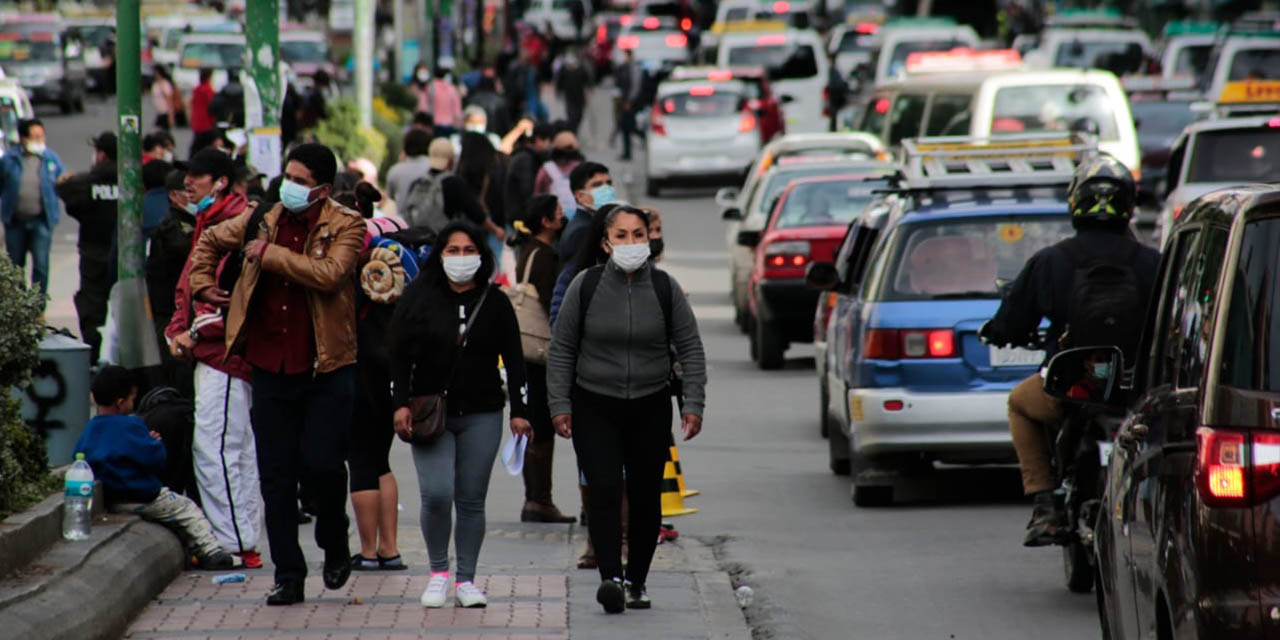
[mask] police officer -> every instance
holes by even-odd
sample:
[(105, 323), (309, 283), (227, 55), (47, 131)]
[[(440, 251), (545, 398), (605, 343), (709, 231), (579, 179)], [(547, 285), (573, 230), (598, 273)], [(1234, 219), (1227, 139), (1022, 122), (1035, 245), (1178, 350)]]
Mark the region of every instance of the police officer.
[[(1109, 155), (1101, 154), (1080, 163), (1068, 192), (1068, 207), (1076, 236), (1037, 251), (1024, 267), (992, 320), (981, 328), (981, 337), (991, 345), (1027, 346), (1033, 343), (1042, 319), (1048, 317), (1045, 363), (1063, 346), (1095, 346), (1097, 339), (1084, 343), (1064, 337), (1075, 306), (1089, 303), (1076, 298), (1078, 269), (1092, 264), (1112, 264), (1131, 269), (1140, 299), (1132, 302), (1137, 309), (1143, 309), (1152, 290), (1159, 262), (1159, 252), (1138, 242), (1129, 226), (1136, 200), (1136, 185), (1128, 168)], [(1058, 402), (1044, 391), (1042, 375), (1038, 372), (1015, 386), (1008, 399), (1011, 436), (1019, 459), (1025, 493), (1034, 497), (1034, 509), (1023, 545), (1040, 546), (1053, 544), (1063, 520), (1052, 494), (1057, 482), (1052, 475), (1044, 425), (1062, 420)], [(1135, 321), (1141, 323), (1141, 311), (1137, 311)], [(1116, 344), (1125, 350), (1137, 346)], [(1076, 337), (1082, 332), (1072, 327)]]
[(74, 297), (82, 337), (90, 347), (91, 362), (98, 363), (102, 339), (98, 329), (105, 323), (109, 293), (116, 280), (116, 232), (118, 195), (116, 157), (117, 150), (116, 135), (111, 132), (104, 132), (89, 141), (94, 151), (92, 168), (85, 174), (66, 174), (57, 182), (56, 191), (65, 204), (66, 212), (79, 222), (78, 248), (79, 252), (80, 286)]

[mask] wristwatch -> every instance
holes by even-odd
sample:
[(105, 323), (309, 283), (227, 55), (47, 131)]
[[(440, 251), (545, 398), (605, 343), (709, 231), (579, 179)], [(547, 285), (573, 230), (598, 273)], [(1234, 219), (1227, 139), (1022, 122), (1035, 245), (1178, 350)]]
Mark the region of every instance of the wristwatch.
[(188, 332), (189, 336), (193, 342), (199, 342), (199, 334), (197, 328), (193, 327)]

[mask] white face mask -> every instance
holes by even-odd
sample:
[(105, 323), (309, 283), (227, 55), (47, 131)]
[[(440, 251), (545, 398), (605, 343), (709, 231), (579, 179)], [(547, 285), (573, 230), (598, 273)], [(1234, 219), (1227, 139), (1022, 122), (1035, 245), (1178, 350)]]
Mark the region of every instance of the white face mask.
[(172, 163), (174, 159), (174, 153), (170, 150), (166, 150), (162, 153), (161, 157), (164, 161), (168, 163)]
[(33, 155), (42, 155), (46, 149), (46, 143), (42, 142), (27, 142), (25, 146), (28, 152)]
[(612, 248), (611, 259), (614, 264), (626, 273), (632, 273), (644, 265), (650, 257), (650, 247), (648, 242), (642, 243), (617, 245), (609, 244)]
[(463, 129), (468, 132), (478, 133), (483, 134), (486, 132), (487, 126), (486, 124), (476, 124), (466, 124)]
[(466, 256), (443, 256), (442, 261), (443, 269), (450, 281), (456, 284), (463, 284), (471, 281), (481, 266), (481, 259), (479, 255), (468, 255)]
[(431, 78), (431, 73), (424, 71), (416, 73), (416, 77), (419, 82), (424, 84), (428, 82)]

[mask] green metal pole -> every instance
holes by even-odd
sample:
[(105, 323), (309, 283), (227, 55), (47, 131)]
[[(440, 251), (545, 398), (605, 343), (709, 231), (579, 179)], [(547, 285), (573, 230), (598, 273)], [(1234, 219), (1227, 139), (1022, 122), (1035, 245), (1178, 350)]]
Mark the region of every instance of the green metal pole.
[(360, 126), (365, 127), (372, 127), (373, 71), (373, 54), (374, 42), (373, 27), (374, 7), (371, 0), (355, 0), (355, 21), (353, 37), (356, 102)]
[(110, 308), (115, 324), (119, 348), (119, 364), (127, 368), (138, 368), (160, 364), (159, 352), (151, 319), (144, 274), (145, 246), (142, 234), (142, 206), (140, 130), (141, 120), (141, 49), (140, 0), (119, 0), (117, 7), (117, 32), (118, 172), (118, 188), (119, 192), (117, 232), (118, 278), (110, 297)]
[(421, 53), (422, 59), (434, 73), (436, 62), (436, 28), (435, 5), (436, 0), (425, 0), (425, 18), (421, 49)]
[[(283, 89), (281, 85), (279, 53), (279, 0), (248, 0), (246, 8), (246, 36), (249, 59), (248, 74), (254, 85), (254, 91), (246, 91), (246, 126), (249, 139), (249, 163), (272, 178), (279, 174), (282, 151), (280, 118)], [(256, 104), (247, 103), (256, 100)]]

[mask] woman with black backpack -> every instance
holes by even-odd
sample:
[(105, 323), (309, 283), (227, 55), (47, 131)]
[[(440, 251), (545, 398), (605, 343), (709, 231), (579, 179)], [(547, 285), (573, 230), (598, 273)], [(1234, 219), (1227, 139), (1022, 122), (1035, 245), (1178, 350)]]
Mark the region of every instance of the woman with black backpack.
[[(587, 505), (590, 537), (596, 549), (602, 582), (596, 597), (607, 613), (621, 613), (625, 608), (650, 609), (646, 581), (661, 522), (661, 482), (668, 449), (672, 412), (670, 382), (673, 350), (682, 370), (684, 397), (682, 427), (686, 441), (700, 433), (705, 396), (706, 369), (704, 352), (693, 312), (677, 282), (651, 264), (647, 213), (623, 204), (604, 214), (605, 237), (602, 246), (609, 255), (608, 263), (581, 271), (567, 288), (556, 324), (548, 358), (549, 403), (557, 433), (572, 440), (590, 491)], [(624, 576), (621, 554), (621, 498), (625, 487), (630, 507), (628, 560)]]
[(422, 501), (421, 522), (432, 571), (420, 603), (427, 608), (443, 607), (448, 598), (449, 554), (453, 508), (457, 508), (456, 547), (457, 566), (455, 596), (461, 607), (485, 607), (488, 598), (473, 582), (485, 531), (485, 501), (492, 468), (500, 444), (505, 401), (498, 365), (500, 356), (505, 366), (513, 436), (532, 436), (524, 398), (527, 393), (520, 330), (509, 299), (500, 292), (490, 290), (495, 263), (479, 228), (457, 220), (443, 228), (418, 277), (405, 290), (392, 319), (391, 338), (394, 427), (400, 438), (411, 441)]

